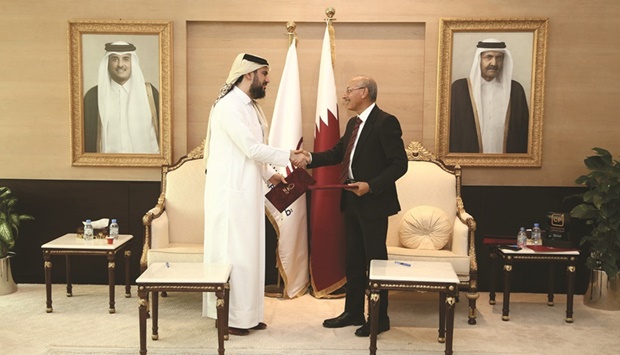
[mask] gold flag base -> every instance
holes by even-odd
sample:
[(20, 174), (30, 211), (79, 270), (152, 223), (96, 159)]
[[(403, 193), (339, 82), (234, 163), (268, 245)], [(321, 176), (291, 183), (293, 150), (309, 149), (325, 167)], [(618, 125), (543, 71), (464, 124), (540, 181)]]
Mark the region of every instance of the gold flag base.
[(275, 285), (266, 285), (265, 287), (265, 291), (264, 293), (265, 297), (276, 298), (283, 298), (284, 293), (283, 292), (283, 288), (281, 285), (277, 284)]

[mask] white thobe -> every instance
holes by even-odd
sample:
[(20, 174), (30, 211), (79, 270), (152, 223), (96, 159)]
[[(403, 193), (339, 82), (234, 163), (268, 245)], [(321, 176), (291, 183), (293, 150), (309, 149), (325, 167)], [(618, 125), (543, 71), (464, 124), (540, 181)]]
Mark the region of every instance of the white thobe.
[(109, 105), (108, 104), (109, 119), (103, 132), (115, 132), (115, 134), (104, 134), (104, 153), (132, 152), (130, 134), (129, 134), (128, 106), (130, 85), (125, 87), (111, 80), (110, 86)]
[[(287, 166), (289, 159), (290, 150), (271, 147), (264, 143), (266, 125), (261, 124), (251, 99), (242, 91), (235, 87), (232, 91), (217, 102), (211, 114), (209, 148), (205, 189), (205, 228), (204, 259), (205, 263), (218, 263), (227, 262), (232, 265), (230, 281), (229, 326), (239, 328), (251, 328), (263, 321), (264, 309), (265, 245), (265, 219), (264, 182), (277, 172), (267, 164), (278, 166)], [(203, 315), (216, 318), (215, 299), (214, 293), (205, 293), (203, 305)]]
[(506, 117), (506, 107), (503, 103), (502, 97), (504, 96), (502, 85), (495, 79), (491, 81), (482, 80), (481, 88), (482, 110), (480, 120), (483, 153), (502, 153), (504, 150), (504, 136)]
[[(101, 144), (101, 153), (135, 153), (156, 154), (160, 152), (157, 140), (157, 133), (152, 121), (152, 114), (143, 79), (141, 85), (137, 87), (135, 81), (130, 78), (124, 85), (120, 85), (112, 80), (109, 80), (109, 92), (104, 97), (105, 109), (100, 113), (104, 115), (102, 119)], [(104, 86), (98, 90), (107, 90)]]

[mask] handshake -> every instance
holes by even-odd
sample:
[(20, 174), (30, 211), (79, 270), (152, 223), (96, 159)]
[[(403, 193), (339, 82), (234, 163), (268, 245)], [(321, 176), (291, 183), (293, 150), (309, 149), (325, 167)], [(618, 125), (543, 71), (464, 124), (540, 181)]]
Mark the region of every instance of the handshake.
[(304, 168), (312, 161), (311, 156), (309, 152), (305, 150), (301, 149), (297, 149), (299, 150), (291, 150), (289, 159), (292, 164), (297, 168)]

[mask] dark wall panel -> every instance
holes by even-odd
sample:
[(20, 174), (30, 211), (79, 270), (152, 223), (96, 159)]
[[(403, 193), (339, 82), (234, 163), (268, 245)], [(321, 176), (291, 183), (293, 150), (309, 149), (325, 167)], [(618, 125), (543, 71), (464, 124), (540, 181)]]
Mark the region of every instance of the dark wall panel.
[[(160, 182), (87, 181), (33, 180), (6, 180), (0, 180), (0, 185), (10, 187), (19, 200), (18, 211), (35, 216), (36, 221), (23, 223), (15, 250), (17, 256), (12, 259), (13, 275), (17, 283), (45, 283), (41, 245), (63, 234), (75, 231), (83, 219), (118, 218), (121, 233), (134, 235), (131, 264), (131, 282), (139, 276), (139, 261), (143, 236), (142, 215), (155, 205), (160, 192)], [(574, 204), (564, 198), (584, 191), (580, 188), (564, 187), (502, 187), (464, 186), (462, 192), (465, 208), (477, 220), (476, 243), (478, 266), (478, 288), (482, 291), (488, 291), (491, 264), (487, 249), (482, 243), (484, 236), (495, 235), (515, 236), (520, 226), (530, 227), (535, 222), (542, 223), (548, 211), (569, 212)], [(514, 267), (512, 290), (516, 292), (546, 292), (547, 265), (526, 264)], [(86, 257), (75, 257), (73, 265), (73, 282), (77, 284), (107, 284), (106, 258)], [(266, 265), (267, 283), (275, 283), (277, 279), (275, 267), (275, 233), (267, 222), (267, 260)], [(578, 262), (576, 292), (585, 293), (588, 275), (583, 254)], [(64, 257), (52, 257), (53, 283), (65, 283)], [(556, 292), (565, 292), (565, 268), (556, 267)], [(124, 284), (124, 262), (122, 257), (117, 261), (116, 278), (118, 284)], [(579, 222), (572, 221), (571, 232), (576, 239), (585, 229)], [(499, 291), (503, 284), (498, 280)]]
[[(118, 220), (121, 234), (133, 234), (131, 265), (132, 283), (139, 274), (139, 261), (143, 236), (142, 217), (146, 211), (155, 205), (160, 191), (160, 182), (80, 181), (43, 180), (1, 180), (0, 185), (10, 187), (18, 200), (18, 212), (30, 214), (35, 217), (34, 221), (23, 223), (15, 246), (16, 257), (12, 259), (13, 275), (17, 283), (45, 283), (41, 245), (67, 233), (74, 232), (84, 219), (114, 218)], [(107, 284), (107, 262), (105, 257), (74, 256), (72, 260), (73, 282), (77, 284)], [(52, 279), (54, 283), (65, 283), (65, 265), (64, 256), (53, 256)], [(115, 278), (119, 284), (124, 283), (124, 261), (122, 255), (117, 255), (117, 262)]]
[[(479, 290), (488, 291), (491, 265), (489, 255), (489, 248), (483, 245), (483, 239), (487, 236), (513, 236), (516, 244), (516, 234), (521, 226), (531, 228), (537, 221), (543, 227), (546, 223), (545, 219), (548, 212), (569, 212), (576, 204), (575, 200), (567, 197), (583, 192), (583, 188), (571, 187), (502, 187), (464, 186), (462, 195), (466, 210), (474, 217), (477, 223), (476, 238), (476, 247), (479, 273), (478, 278)], [(547, 279), (548, 265), (544, 264), (528, 263), (514, 266), (511, 288), (513, 292), (547, 292)], [(585, 257), (583, 252), (578, 261), (576, 279), (576, 292), (581, 294), (585, 292), (589, 272), (585, 267)], [(558, 264), (555, 271), (556, 288), (557, 292), (565, 292), (566, 286), (566, 268)], [(571, 236), (575, 241), (587, 230), (581, 221), (571, 221), (570, 230)], [(497, 288), (499, 292), (503, 284), (500, 277)]]

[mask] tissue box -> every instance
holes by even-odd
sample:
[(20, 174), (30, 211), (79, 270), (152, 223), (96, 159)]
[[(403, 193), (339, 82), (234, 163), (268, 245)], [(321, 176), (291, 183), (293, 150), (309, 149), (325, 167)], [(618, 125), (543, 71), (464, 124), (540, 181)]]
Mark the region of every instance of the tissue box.
[[(94, 235), (94, 239), (105, 239), (109, 234), (108, 226), (104, 228), (100, 229), (94, 229), (93, 231)], [(84, 229), (83, 226), (77, 228), (77, 238), (79, 238), (83, 239), (83, 233)]]

